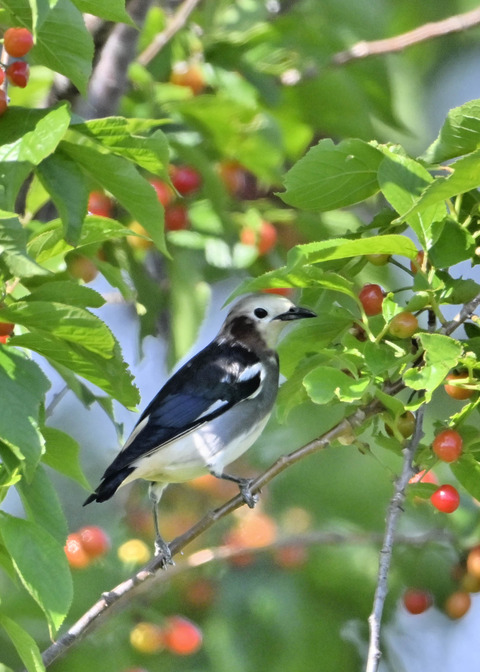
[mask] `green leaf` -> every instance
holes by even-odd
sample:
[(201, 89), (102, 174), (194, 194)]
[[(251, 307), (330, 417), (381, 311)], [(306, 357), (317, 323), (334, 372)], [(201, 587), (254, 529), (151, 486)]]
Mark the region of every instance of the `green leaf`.
[(389, 369), (394, 368), (398, 368), (399, 364), (399, 359), (398, 354), (395, 350), (384, 343), (374, 343), (370, 341), (365, 343), (364, 350), (365, 364), (373, 375), (381, 375), (384, 379), (388, 374)]
[(0, 252), (2, 260), (13, 275), (21, 277), (29, 277), (37, 275), (46, 275), (50, 273), (40, 266), (32, 259), (27, 255), (26, 246), (27, 237), (25, 229), (21, 225), (17, 216), (13, 213), (5, 212), (0, 210)]
[(31, 290), (31, 292), (28, 296), (24, 297), (24, 301), (29, 302), (36, 301), (61, 302), (70, 306), (99, 308), (105, 304), (105, 300), (101, 294), (90, 288), (70, 281), (56, 281), (54, 282), (47, 282)]
[(448, 166), (452, 172), (446, 177), (438, 177), (426, 188), (419, 194), (419, 198), (414, 199), (409, 210), (405, 213), (400, 213), (405, 215), (403, 219), (409, 221), (419, 213), (425, 212), (432, 209), (441, 207), (445, 209), (443, 202), (457, 195), (477, 188), (480, 184), (480, 149)]
[(429, 259), (436, 268), (447, 268), (467, 259), (471, 257), (476, 245), (475, 239), (456, 221), (448, 217), (444, 220), (441, 233), (434, 244), (429, 251)]
[(72, 245), (76, 245), (81, 235), (81, 229), (87, 212), (88, 196), (89, 192), (84, 174), (73, 160), (58, 150), (39, 164), (35, 172), (52, 199), (62, 219), (65, 238)]
[(29, 484), (23, 479), (17, 484), (16, 488), (20, 494), (25, 511), (29, 520), (41, 526), (53, 536), (59, 543), (64, 544), (68, 531), (67, 523), (56, 491), (41, 465), (39, 465), (35, 471), (34, 476)]
[(288, 204), (307, 210), (325, 211), (347, 206), (362, 201), (378, 192), (377, 171), (383, 159), (383, 154), (373, 146), (361, 140), (355, 139), (345, 140), (336, 145), (329, 139), (324, 139), (293, 166), (285, 177), (286, 192), (278, 195)]
[(372, 254), (393, 254), (402, 255), (412, 259), (416, 257), (418, 250), (412, 241), (405, 236), (393, 234), (368, 238), (362, 238), (355, 240), (338, 238), (296, 246), (289, 251), (287, 258), (287, 267), (290, 272), (301, 265), (316, 263), (338, 259), (349, 258), (361, 255)]
[(361, 399), (366, 391), (370, 382), (368, 378), (355, 379), (338, 369), (326, 366), (319, 366), (304, 377), (303, 383), (309, 396), (315, 404), (325, 404), (336, 398), (344, 402), (351, 403)]
[(48, 156), (53, 153), (67, 130), (70, 120), (70, 111), (66, 103), (61, 103), (53, 108), (42, 110), (10, 107), (9, 113), (3, 117), (0, 126), (0, 161), (7, 162), (27, 162), (33, 165), (37, 165)]
[(110, 359), (85, 348), (77, 343), (67, 342), (50, 333), (35, 332), (16, 336), (10, 339), (10, 344), (28, 348), (69, 369), (93, 383), (124, 405), (128, 407), (135, 407), (139, 400), (138, 390), (133, 383), (133, 378), (122, 358), (120, 349), (118, 345), (113, 348)]
[(0, 209), (8, 211), (14, 211), (17, 197), (20, 190), (32, 169), (31, 163), (26, 162), (0, 162)]
[(103, 153), (99, 145), (98, 151), (95, 147), (77, 145), (70, 142), (62, 142), (61, 147), (106, 189), (114, 195), (123, 207), (145, 228), (159, 250), (168, 256), (165, 245), (163, 223), (164, 225), (164, 210), (159, 202), (154, 189), (129, 161), (121, 157)]
[(420, 208), (414, 212), (412, 208), (422, 191), (434, 180), (423, 166), (412, 159), (401, 155), (387, 152), (378, 170), (378, 179), (382, 193), (395, 210), (408, 222), (417, 236), (422, 247), (428, 248), (432, 239), (431, 227), (434, 222), (442, 220), (447, 214), (445, 204), (436, 203), (432, 206)]
[(480, 147), (480, 99), (475, 99), (450, 110), (437, 138), (428, 148), (421, 158), (428, 163), (435, 164), (472, 152)]
[[(82, 14), (69, 0), (58, 0), (50, 10), (37, 30), (37, 43), (30, 53), (29, 57), (33, 63), (43, 65), (69, 78), (84, 96), (87, 91), (87, 85), (91, 72), (94, 49), (93, 40), (85, 25)], [(23, 4), (26, 0), (17, 0)]]
[(71, 576), (66, 556), (62, 544), (58, 543), (47, 531), (33, 523), (1, 512), (0, 523), (0, 533), (4, 544), (10, 554), (17, 573), (24, 586), (45, 613), (49, 626), (52, 637), (64, 620), (72, 600), (73, 592)]
[(131, 18), (125, 10), (125, 0), (72, 0), (74, 5), (83, 13), (89, 13), (109, 21), (123, 23), (134, 26), (135, 25)]
[(63, 340), (81, 345), (86, 350), (91, 351), (107, 359), (111, 358), (115, 343), (115, 339), (109, 328), (95, 315), (80, 307), (67, 305), (55, 302), (39, 301), (18, 301), (2, 309), (2, 319), (23, 325), (31, 330), (37, 330), (41, 332), (47, 332)]
[(0, 624), (3, 628), (12, 642), (17, 652), (28, 672), (45, 672), (45, 667), (43, 664), (40, 650), (34, 639), (22, 628), (16, 622), (9, 618), (4, 614), (0, 613)]
[(40, 406), (43, 402), (44, 396), (50, 385), (44, 374), (37, 365), (15, 349), (3, 346), (0, 349), (0, 387), (3, 397), (9, 402), (0, 404), (0, 437), (15, 453), (23, 456), (25, 460), (23, 468), (28, 480), (31, 479), (43, 451), (43, 441), (37, 426)]
[(416, 390), (425, 390), (427, 402), (431, 397), (432, 392), (440, 385), (444, 382), (446, 376), (452, 368), (454, 368), (462, 354), (462, 345), (454, 339), (445, 335), (421, 333), (418, 337), (425, 351), (424, 357), (425, 361), (424, 365), (419, 368), (413, 368), (407, 371), (404, 376), (404, 380), (407, 386)]
[(455, 476), (465, 489), (476, 499), (480, 499), (480, 464), (471, 453), (463, 453), (458, 460), (450, 464), (450, 468)]
[(69, 435), (62, 431), (52, 427), (45, 427), (41, 430), (45, 440), (45, 453), (42, 458), (43, 462), (53, 469), (77, 482), (89, 492), (91, 489), (90, 485), (83, 473), (79, 459), (80, 447), (78, 443)]
[(168, 144), (165, 134), (159, 130), (145, 137), (144, 133), (149, 131), (152, 126), (158, 127), (160, 122), (156, 120), (146, 120), (128, 119), (121, 117), (109, 117), (107, 118), (88, 121), (83, 124), (74, 126), (74, 130), (94, 139), (112, 152), (126, 158), (152, 173), (163, 176), (168, 180), (169, 151)]

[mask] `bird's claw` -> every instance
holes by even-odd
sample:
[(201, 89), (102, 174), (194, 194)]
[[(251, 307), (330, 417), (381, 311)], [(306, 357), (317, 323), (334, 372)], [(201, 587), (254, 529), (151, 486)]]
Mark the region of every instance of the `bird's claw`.
[(166, 570), (168, 565), (175, 565), (169, 546), (162, 538), (156, 537), (154, 544), (154, 553), (155, 557), (162, 556), (161, 568)]
[(254, 479), (242, 479), (239, 483), (240, 492), (243, 499), (249, 508), (253, 509), (258, 501), (260, 496), (251, 492), (251, 487), (253, 483)]

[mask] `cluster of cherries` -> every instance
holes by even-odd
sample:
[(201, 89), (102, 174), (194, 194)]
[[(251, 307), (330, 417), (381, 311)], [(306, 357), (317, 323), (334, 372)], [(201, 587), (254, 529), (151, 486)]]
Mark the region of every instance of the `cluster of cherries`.
[[(30, 51), (34, 44), (33, 37), (31, 33), (28, 29), (20, 27), (12, 27), (5, 31), (3, 42), (4, 49), (9, 56), (16, 59), (21, 59)], [(29, 79), (29, 65), (23, 60), (15, 60), (8, 65), (0, 67), (0, 85), (4, 84), (5, 76), (10, 84), (18, 87), (25, 88)], [(1, 88), (0, 93), (0, 116), (6, 111), (8, 104), (8, 99), (5, 91)]]

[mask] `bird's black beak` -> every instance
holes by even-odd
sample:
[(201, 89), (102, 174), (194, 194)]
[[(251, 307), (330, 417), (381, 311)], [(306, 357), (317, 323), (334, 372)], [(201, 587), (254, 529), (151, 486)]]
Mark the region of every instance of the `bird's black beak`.
[(309, 309), (298, 306), (293, 306), (286, 312), (281, 314), (273, 319), (284, 321), (289, 321), (306, 318), (312, 318), (317, 316), (315, 312), (314, 312)]

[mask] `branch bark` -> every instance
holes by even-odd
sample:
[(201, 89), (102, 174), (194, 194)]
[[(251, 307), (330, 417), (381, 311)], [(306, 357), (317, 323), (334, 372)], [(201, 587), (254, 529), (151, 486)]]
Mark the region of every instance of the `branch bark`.
[(428, 23), (408, 32), (389, 38), (371, 41), (360, 41), (348, 49), (334, 54), (331, 60), (332, 65), (341, 66), (350, 62), (374, 56), (398, 52), (410, 46), (436, 38), (445, 36), (452, 33), (468, 30), (480, 24), (480, 7), (465, 13), (456, 15), (440, 21)]

